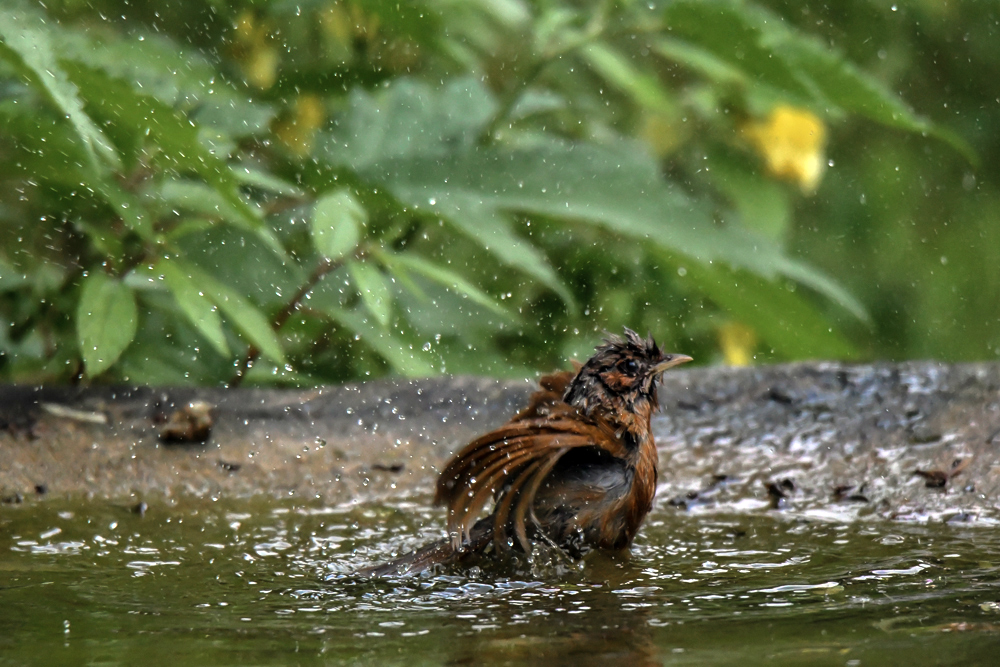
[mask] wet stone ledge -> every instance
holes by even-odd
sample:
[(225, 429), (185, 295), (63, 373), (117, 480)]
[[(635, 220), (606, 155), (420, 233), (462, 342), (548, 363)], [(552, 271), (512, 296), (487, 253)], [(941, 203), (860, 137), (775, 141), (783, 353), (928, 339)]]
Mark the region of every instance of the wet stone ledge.
[[(45, 496), (88, 496), (139, 502), (144, 498), (189, 494), (220, 497), (263, 493), (336, 503), (397, 498), (431, 493), (437, 470), (453, 451), (475, 436), (503, 422), (525, 402), (532, 389), (531, 383), (459, 377), (387, 381), (306, 390), (94, 388), (0, 386), (0, 499), (7, 503), (29, 502)], [(670, 371), (660, 391), (662, 409), (654, 422), (661, 463), (657, 503), (686, 511), (752, 512), (778, 510), (819, 519), (886, 518), (900, 520), (992, 523), (1000, 516), (1000, 364), (912, 363), (853, 366), (831, 363), (809, 363), (744, 369), (718, 368)], [(183, 417), (191, 410), (210, 420), (211, 427), (185, 434)]]

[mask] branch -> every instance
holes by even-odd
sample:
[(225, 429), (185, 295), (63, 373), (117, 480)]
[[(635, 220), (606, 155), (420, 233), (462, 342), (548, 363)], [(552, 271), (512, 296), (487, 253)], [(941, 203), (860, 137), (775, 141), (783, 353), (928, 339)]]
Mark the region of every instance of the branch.
[[(272, 321), (273, 330), (278, 331), (297, 310), (305, 297), (325, 275), (343, 266), (345, 259), (340, 259), (334, 262), (324, 257), (315, 270)], [(231, 387), (237, 387), (241, 384), (247, 373), (261, 353), (257, 347), (250, 345), (244, 358), (233, 377), (228, 384)]]

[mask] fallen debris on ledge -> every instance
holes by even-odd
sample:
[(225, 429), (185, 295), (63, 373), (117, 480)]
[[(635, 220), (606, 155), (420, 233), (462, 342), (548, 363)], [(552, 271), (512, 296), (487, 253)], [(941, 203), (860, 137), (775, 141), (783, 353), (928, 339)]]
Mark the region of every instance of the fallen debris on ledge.
[[(331, 503), (398, 497), (431, 490), (438, 469), (455, 448), (506, 420), (528, 398), (531, 383), (459, 377), (383, 381), (307, 390), (25, 387), (0, 386), (0, 499), (12, 503), (50, 494), (140, 499), (152, 494), (241, 495), (260, 493), (318, 499)], [(661, 455), (658, 503), (696, 511), (789, 511), (829, 520), (877, 517), (906, 520), (994, 521), (1000, 499), (1000, 364), (913, 363), (854, 366), (831, 363), (805, 363), (768, 367), (677, 370), (665, 376), (660, 394), (662, 409), (653, 422)]]

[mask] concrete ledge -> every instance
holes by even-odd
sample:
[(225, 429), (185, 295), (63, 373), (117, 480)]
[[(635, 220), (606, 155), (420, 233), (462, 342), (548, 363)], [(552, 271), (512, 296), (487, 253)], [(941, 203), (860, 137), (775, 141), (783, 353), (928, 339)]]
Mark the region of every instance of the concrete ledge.
[[(531, 383), (469, 378), (433, 378), (413, 381), (391, 380), (310, 390), (94, 388), (0, 386), (0, 494), (8, 503), (53, 494), (126, 499), (179, 493), (218, 496), (262, 493), (320, 499), (329, 503), (401, 497), (430, 491), (439, 466), (459, 445), (502, 422), (525, 402), (532, 388)], [(856, 366), (813, 363), (743, 369), (722, 368), (679, 370), (666, 374), (661, 392), (662, 410), (654, 425), (662, 455), (658, 503), (700, 511), (753, 511), (777, 508), (823, 519), (881, 518), (992, 522), (1000, 496), (1000, 364), (915, 363)], [(195, 400), (209, 403), (214, 423), (206, 443), (167, 443), (160, 438), (164, 417)]]

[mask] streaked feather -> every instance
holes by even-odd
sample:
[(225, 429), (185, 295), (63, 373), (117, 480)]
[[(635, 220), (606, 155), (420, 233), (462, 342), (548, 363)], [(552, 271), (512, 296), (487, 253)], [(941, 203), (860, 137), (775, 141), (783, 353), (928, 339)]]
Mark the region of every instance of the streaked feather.
[[(437, 563), (456, 563), (489, 550), (508, 551), (514, 544), (530, 556), (532, 539), (540, 539), (579, 555), (591, 547), (617, 549), (629, 546), (651, 505), (656, 485), (657, 454), (650, 430), (650, 416), (657, 406), (656, 382), (663, 371), (691, 359), (684, 355), (663, 355), (651, 337), (644, 339), (626, 328), (624, 338), (610, 335), (586, 364), (574, 364), (574, 370), (544, 375), (527, 406), (501, 427), (474, 440), (453, 456), (438, 478), (435, 501), (448, 508), (448, 538), (368, 572), (373, 574), (415, 572)], [(492, 501), (492, 515), (480, 519)]]

